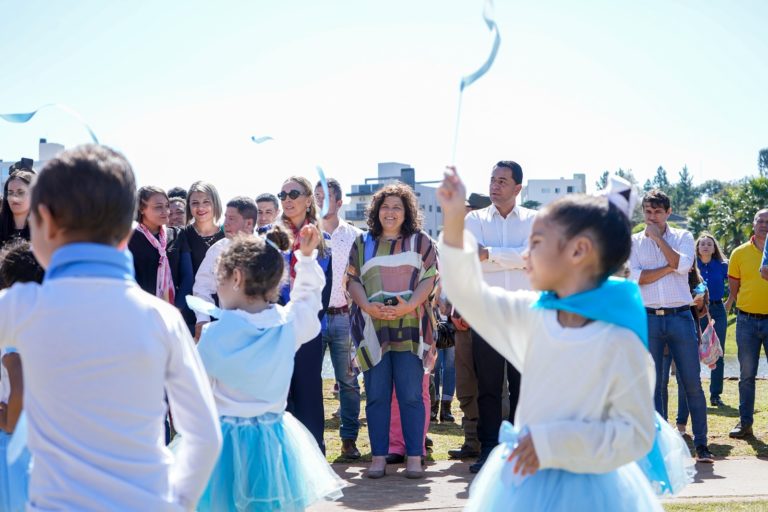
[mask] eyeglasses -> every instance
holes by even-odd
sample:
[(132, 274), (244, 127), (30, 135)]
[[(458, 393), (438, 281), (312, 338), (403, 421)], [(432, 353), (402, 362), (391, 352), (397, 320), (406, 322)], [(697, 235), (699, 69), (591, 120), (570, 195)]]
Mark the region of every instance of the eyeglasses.
[(302, 195), (304, 194), (298, 190), (294, 189), (287, 193), (285, 191), (281, 191), (281, 192), (277, 194), (277, 196), (281, 201), (285, 201), (287, 197), (288, 198), (295, 200)]

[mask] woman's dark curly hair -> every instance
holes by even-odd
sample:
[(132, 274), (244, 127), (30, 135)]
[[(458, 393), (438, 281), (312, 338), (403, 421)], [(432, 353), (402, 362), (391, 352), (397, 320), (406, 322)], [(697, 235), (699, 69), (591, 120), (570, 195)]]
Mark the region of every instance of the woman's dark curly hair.
[(374, 238), (378, 238), (383, 233), (383, 228), (379, 219), (379, 211), (384, 201), (387, 197), (394, 196), (400, 197), (403, 203), (405, 211), (405, 216), (401, 231), (401, 236), (409, 236), (419, 232), (422, 228), (422, 216), (418, 206), (418, 201), (414, 192), (411, 187), (403, 183), (398, 182), (385, 186), (375, 193), (367, 212), (367, 223), (370, 233)]
[(260, 236), (245, 234), (236, 235), (227, 249), (223, 252), (218, 261), (217, 272), (220, 277), (228, 278), (233, 274), (235, 269), (239, 269), (244, 277), (244, 292), (246, 296), (254, 298), (262, 298), (269, 302), (277, 302), (279, 295), (280, 287), (287, 281), (286, 262), (283, 253), (291, 248), (293, 242), (288, 230), (279, 225), (274, 225), (266, 235), (266, 239), (272, 242), (272, 245)]

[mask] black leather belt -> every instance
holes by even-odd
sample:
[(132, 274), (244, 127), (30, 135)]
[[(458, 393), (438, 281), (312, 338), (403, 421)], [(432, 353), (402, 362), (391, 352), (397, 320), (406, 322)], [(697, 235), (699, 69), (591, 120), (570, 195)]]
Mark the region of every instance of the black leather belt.
[(645, 308), (648, 315), (661, 316), (670, 315), (691, 310), (689, 305), (686, 305), (675, 308), (660, 308), (656, 309), (652, 308)]
[(349, 307), (345, 305), (339, 308), (333, 307), (328, 307), (326, 311), (328, 315), (335, 315), (348, 314), (349, 312)]
[(768, 314), (759, 314), (746, 312), (742, 310), (737, 310), (737, 314), (745, 316), (749, 318), (760, 319), (768, 319)]
[(719, 305), (723, 304), (723, 300), (721, 299), (719, 300), (710, 300), (710, 304), (715, 305)]

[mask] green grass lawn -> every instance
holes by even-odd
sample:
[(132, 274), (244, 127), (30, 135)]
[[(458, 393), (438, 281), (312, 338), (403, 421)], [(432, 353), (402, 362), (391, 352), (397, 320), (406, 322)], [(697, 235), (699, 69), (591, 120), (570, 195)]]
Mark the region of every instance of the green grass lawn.
[[(727, 407), (722, 408), (708, 407), (708, 425), (710, 448), (714, 455), (721, 457), (761, 456), (768, 457), (768, 411), (768, 381), (757, 380), (755, 416), (754, 425), (755, 436), (742, 440), (730, 439), (728, 433), (738, 421), (738, 382), (734, 380), (725, 380), (722, 398)], [(460, 426), (461, 412), (458, 406), (458, 402), (454, 399), (453, 410), (457, 422), (450, 424), (431, 423), (429, 436), (435, 443), (429, 460), (447, 460), (447, 450), (460, 447), (463, 441), (463, 432)], [(325, 438), (327, 449), (327, 457), (330, 462), (344, 462), (339, 456), (341, 444), (338, 431), (340, 421), (331, 415), (338, 408), (338, 402), (332, 392), (333, 380), (325, 380), (324, 385), (324, 403), (326, 415)], [(365, 461), (370, 461), (370, 446), (365, 418), (365, 395), (361, 407), (361, 429), (357, 443)], [(677, 390), (674, 377), (670, 385), (670, 418), (674, 423), (677, 409)], [(707, 397), (709, 383), (706, 379), (703, 384)], [(689, 420), (688, 434), (691, 433)]]
[(692, 503), (665, 504), (664, 509), (668, 512), (763, 512), (768, 511), (768, 501), (759, 501), (733, 502), (714, 502)]

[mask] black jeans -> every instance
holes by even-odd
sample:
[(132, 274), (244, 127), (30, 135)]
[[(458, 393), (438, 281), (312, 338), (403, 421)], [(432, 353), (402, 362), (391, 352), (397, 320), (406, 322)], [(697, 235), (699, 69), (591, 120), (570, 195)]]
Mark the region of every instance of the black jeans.
[(498, 443), (498, 435), (502, 420), (502, 396), (505, 367), (507, 372), (510, 405), (508, 421), (513, 422), (519, 396), (521, 378), (521, 374), (481, 337), (472, 329), (472, 350), (478, 387), (477, 401), (478, 409), (478, 421), (477, 430), (482, 452), (487, 455)]
[(325, 446), (323, 436), (325, 426), (321, 376), (323, 359), (323, 352), (322, 335), (318, 334), (315, 339), (304, 344), (296, 353), (294, 361), (294, 371), (292, 376), (286, 410), (294, 415), (307, 429), (315, 438), (321, 451), (325, 454)]

